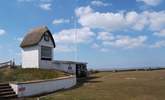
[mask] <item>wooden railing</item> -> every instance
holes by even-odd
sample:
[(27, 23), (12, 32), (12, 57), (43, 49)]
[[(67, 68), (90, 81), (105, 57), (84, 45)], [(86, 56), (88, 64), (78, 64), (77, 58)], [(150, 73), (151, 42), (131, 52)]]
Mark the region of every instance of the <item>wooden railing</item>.
[(6, 62), (0, 63), (0, 68), (9, 67), (10, 68), (14, 66), (14, 62), (11, 60)]

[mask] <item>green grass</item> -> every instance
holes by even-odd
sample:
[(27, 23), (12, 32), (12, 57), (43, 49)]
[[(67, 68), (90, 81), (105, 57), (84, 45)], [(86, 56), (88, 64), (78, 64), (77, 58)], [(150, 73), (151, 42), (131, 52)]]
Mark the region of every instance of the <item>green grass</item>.
[[(40, 96), (40, 100), (165, 100), (165, 70), (160, 70), (156, 71), (141, 71), (123, 72), (119, 72), (115, 73), (111, 72), (102, 72), (95, 74), (91, 75), (84, 83), (84, 80), (77, 84), (79, 85), (75, 87), (74, 88), (69, 90), (61, 91), (48, 95), (41, 97)], [(30, 98), (26, 100), (37, 100), (37, 98)]]
[(5, 69), (0, 69), (0, 81), (1, 83), (10, 82), (21, 82), (28, 81), (37, 80), (50, 79), (59, 77), (64, 76), (66, 76), (66, 74), (58, 71), (50, 70), (34, 69), (15, 69), (3, 68)]

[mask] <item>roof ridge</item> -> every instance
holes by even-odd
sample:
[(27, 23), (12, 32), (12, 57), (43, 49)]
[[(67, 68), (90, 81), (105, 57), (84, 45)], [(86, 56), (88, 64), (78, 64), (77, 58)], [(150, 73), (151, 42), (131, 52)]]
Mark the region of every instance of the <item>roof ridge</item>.
[(23, 48), (24, 47), (26, 47), (36, 45), (39, 43), (44, 33), (47, 32), (50, 34), (52, 41), (53, 39), (53, 44), (55, 48), (55, 43), (51, 33), (48, 28), (47, 26), (41, 26), (39, 27), (33, 28), (32, 30), (27, 33), (22, 42), (20, 46)]
[(36, 27), (31, 29), (26, 33), (28, 34), (33, 33), (35, 31), (39, 31), (37, 30), (43, 29), (48, 30), (48, 27), (43, 25), (43, 26)]

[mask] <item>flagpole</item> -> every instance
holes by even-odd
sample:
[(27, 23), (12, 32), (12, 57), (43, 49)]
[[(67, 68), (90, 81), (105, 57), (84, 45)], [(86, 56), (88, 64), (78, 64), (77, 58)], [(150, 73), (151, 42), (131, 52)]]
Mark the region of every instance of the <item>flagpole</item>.
[(78, 59), (78, 53), (77, 55), (78, 50), (78, 48), (77, 44), (78, 46), (77, 41), (78, 36), (77, 31), (77, 20), (75, 15), (74, 20), (74, 27), (75, 31), (74, 35), (75, 41), (74, 40), (75, 44), (75, 51), (74, 49), (75, 54), (75, 58), (74, 58), (76, 62)]

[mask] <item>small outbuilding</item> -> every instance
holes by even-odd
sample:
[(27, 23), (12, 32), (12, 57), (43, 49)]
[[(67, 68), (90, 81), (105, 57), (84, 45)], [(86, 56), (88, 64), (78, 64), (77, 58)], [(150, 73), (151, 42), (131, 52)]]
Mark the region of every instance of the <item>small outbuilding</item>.
[(54, 49), (56, 46), (54, 39), (51, 33), (48, 28), (44, 26), (45, 27), (39, 27), (32, 30), (27, 33), (22, 42), (20, 46), (22, 49), (22, 68), (34, 68), (49, 69), (53, 69), (62, 71), (67, 72), (72, 74), (76, 74), (77, 77), (83, 77), (87, 75), (87, 63), (83, 62), (68, 61), (64, 61), (54, 60), (53, 61)]

